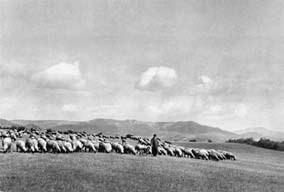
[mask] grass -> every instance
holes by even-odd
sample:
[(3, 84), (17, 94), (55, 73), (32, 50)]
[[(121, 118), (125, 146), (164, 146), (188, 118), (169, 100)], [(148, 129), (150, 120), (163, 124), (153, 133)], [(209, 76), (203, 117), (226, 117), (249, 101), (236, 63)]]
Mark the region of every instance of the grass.
[(112, 191), (206, 191), (215, 192), (224, 191), (228, 192), (233, 191), (283, 191), (284, 187), (284, 153), (240, 144), (207, 144), (195, 143), (193, 144), (180, 144), (193, 147), (214, 148), (226, 150), (233, 152), (238, 156), (238, 161), (226, 161), (218, 162), (160, 156), (156, 158), (149, 156), (138, 156), (100, 153), (96, 154), (81, 153), (67, 154), (22, 154), (16, 153), (0, 154), (0, 191)]

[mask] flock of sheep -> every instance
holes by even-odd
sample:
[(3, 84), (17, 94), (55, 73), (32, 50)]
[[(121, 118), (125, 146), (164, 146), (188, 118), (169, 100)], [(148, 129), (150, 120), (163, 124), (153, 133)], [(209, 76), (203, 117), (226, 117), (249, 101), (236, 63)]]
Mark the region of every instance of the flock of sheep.
[[(46, 152), (53, 153), (93, 152), (92, 153), (100, 152), (109, 153), (114, 152), (122, 154), (145, 155), (151, 155), (151, 143), (149, 138), (137, 137), (129, 134), (124, 137), (120, 137), (106, 136), (101, 133), (99, 134), (90, 134), (83, 132), (63, 132), (53, 131), (49, 132), (31, 131), (24, 130), (20, 131), (14, 130), (0, 131), (0, 137), (2, 141), (2, 153), (10, 152), (13, 146), (17, 152), (46, 153)], [(159, 140), (158, 154), (179, 157), (183, 157), (217, 161), (222, 160), (236, 160), (235, 154), (225, 151), (210, 149), (186, 148), (181, 146), (173, 145), (171, 142)], [(137, 143), (133, 145), (129, 143)]]

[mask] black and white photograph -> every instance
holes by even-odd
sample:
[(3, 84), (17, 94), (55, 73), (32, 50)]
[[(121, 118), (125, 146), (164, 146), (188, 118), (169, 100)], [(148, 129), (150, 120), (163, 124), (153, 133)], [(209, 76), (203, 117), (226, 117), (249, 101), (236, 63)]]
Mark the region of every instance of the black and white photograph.
[(279, 0), (76, 0), (0, 0), (0, 192), (211, 192), (284, 192), (284, 1)]

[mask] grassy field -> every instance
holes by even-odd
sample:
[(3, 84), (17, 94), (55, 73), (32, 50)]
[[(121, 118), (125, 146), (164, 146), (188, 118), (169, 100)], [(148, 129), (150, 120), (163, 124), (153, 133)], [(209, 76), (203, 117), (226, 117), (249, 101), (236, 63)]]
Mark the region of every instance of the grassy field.
[(4, 154), (0, 154), (0, 191), (110, 191), (199, 191), (224, 191), (228, 192), (233, 191), (280, 191), (284, 191), (284, 153), (240, 144), (203, 144), (199, 143), (187, 144), (180, 145), (189, 145), (194, 147), (222, 149), (233, 152), (238, 156), (238, 161), (225, 161), (219, 162), (180, 158), (166, 157), (137, 156), (113, 154), (104, 154), (100, 153), (96, 154), (79, 153), (69, 154), (22, 154), (16, 153)]

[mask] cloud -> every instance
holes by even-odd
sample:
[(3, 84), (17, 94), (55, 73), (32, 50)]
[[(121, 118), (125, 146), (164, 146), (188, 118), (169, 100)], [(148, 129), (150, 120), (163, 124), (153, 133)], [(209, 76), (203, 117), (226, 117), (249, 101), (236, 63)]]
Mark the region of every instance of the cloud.
[(190, 112), (192, 108), (193, 102), (192, 98), (188, 97), (180, 96), (178, 97), (172, 98), (165, 101), (163, 101), (159, 103), (153, 103), (148, 105), (147, 107), (147, 111), (154, 115), (169, 115), (182, 114)]
[(62, 107), (62, 111), (67, 112), (74, 112), (78, 111), (78, 107), (76, 105), (72, 104), (66, 104)]
[(213, 82), (208, 76), (202, 75), (203, 76), (199, 76), (199, 80), (201, 80), (203, 84), (212, 84)]
[(141, 90), (153, 91), (157, 91), (162, 89), (171, 87), (173, 86), (177, 79), (177, 74), (175, 70), (171, 68), (165, 66), (162, 66), (158, 67), (152, 67), (148, 68), (144, 73), (143, 72), (140, 78), (136, 84), (136, 88), (137, 88)]
[(202, 75), (198, 77), (199, 82), (196, 86), (196, 88), (195, 88), (197, 93), (206, 93), (214, 89), (215, 87), (216, 89), (217, 83), (214, 81), (209, 77), (205, 75)]
[(223, 111), (223, 107), (220, 105), (212, 105), (214, 106), (210, 106), (209, 109), (209, 113), (213, 113), (214, 114), (219, 113)]
[(222, 120), (220, 119), (233, 118), (242, 118), (246, 116), (248, 112), (248, 107), (243, 103), (229, 103), (225, 104), (215, 104), (209, 105), (206, 107), (204, 107), (203, 115), (207, 116), (205, 117), (210, 117), (211, 119)]
[(82, 77), (82, 75), (79, 68), (79, 63), (77, 62), (70, 64), (62, 62), (56, 65), (54, 65), (44, 70), (33, 75), (31, 79), (40, 87), (58, 89), (78, 89), (83, 88), (85, 84), (85, 80)]
[(202, 108), (201, 114), (205, 117), (212, 119), (219, 120), (226, 118), (227, 118), (228, 115), (232, 115), (232, 110), (230, 106), (228, 105), (224, 106), (223, 104), (210, 104), (206, 106), (203, 106), (203, 110)]
[(118, 107), (118, 105), (101, 105), (97, 106), (93, 108), (92, 107), (91, 114), (95, 115), (99, 114), (100, 115), (110, 115), (116, 113), (117, 113)]

